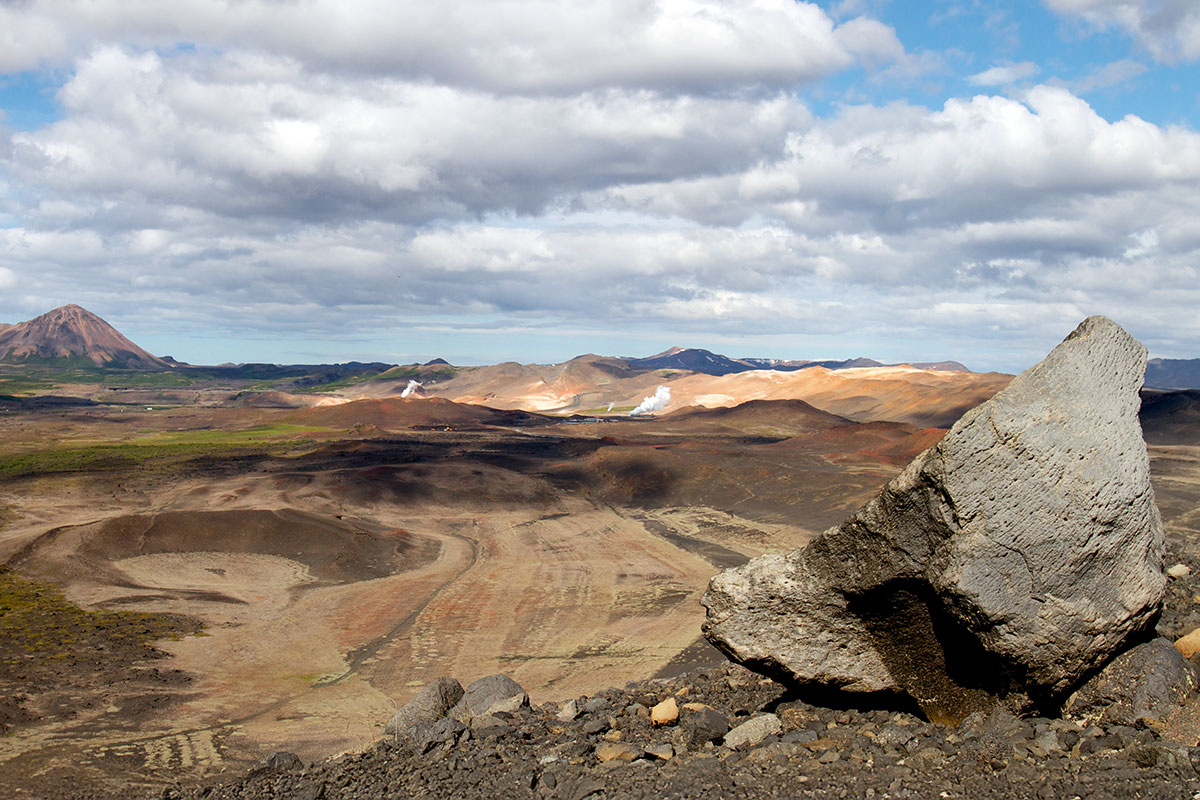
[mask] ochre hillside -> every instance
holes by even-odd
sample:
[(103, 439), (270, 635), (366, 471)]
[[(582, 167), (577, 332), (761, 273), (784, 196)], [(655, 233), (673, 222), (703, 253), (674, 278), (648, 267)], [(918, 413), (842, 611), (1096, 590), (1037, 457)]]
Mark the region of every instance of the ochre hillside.
[(315, 407), (299, 411), (288, 419), (301, 424), (337, 428), (351, 428), (355, 426), (370, 426), (385, 430), (440, 427), (465, 428), (477, 428), (483, 426), (518, 426), (542, 423), (544, 419), (538, 415), (520, 411), (495, 409), (453, 402), (443, 398), (389, 398), (359, 400), (337, 405)]
[(0, 361), (23, 361), (31, 359), (61, 359), (83, 357), (98, 366), (110, 366), (134, 369), (163, 370), (171, 369), (170, 364), (139, 347), (98, 316), (77, 305), (66, 305), (28, 321), (9, 326), (0, 326)]

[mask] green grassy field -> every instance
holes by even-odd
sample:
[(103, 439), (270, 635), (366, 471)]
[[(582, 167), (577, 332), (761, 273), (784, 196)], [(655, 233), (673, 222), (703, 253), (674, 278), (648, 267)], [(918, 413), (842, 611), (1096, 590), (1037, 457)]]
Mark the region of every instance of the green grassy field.
[(306, 434), (323, 432), (329, 429), (309, 426), (274, 424), (243, 430), (202, 430), (156, 433), (139, 437), (127, 442), (68, 443), (26, 452), (0, 454), (0, 477), (10, 478), (74, 472), (92, 472), (144, 467), (153, 462), (168, 463), (211, 456), (260, 453), (282, 454), (300, 444), (307, 447), (309, 443), (299, 439)]

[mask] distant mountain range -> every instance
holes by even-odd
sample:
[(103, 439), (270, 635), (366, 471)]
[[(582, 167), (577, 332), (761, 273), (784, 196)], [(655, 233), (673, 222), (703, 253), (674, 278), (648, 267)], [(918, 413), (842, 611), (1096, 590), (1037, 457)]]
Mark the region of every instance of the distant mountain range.
[[(636, 369), (670, 369), (687, 370), (709, 375), (718, 376), (752, 370), (763, 369), (781, 371), (793, 371), (815, 367), (821, 367), (832, 370), (891, 366), (901, 366), (901, 364), (885, 364), (876, 360), (862, 357), (844, 360), (790, 360), (750, 357), (735, 359), (703, 349), (673, 347), (666, 351), (646, 358), (629, 358), (625, 359), (630, 366)], [(956, 361), (935, 362), (904, 362), (904, 364), (919, 369), (939, 371), (970, 372), (967, 367)]]
[[(98, 316), (77, 305), (65, 305), (26, 322), (0, 325), (0, 363), (44, 363), (159, 372), (180, 370), (191, 366), (167, 357), (157, 357), (139, 347)], [(560, 366), (586, 361), (592, 369), (613, 378), (631, 377), (639, 373), (668, 370), (720, 377), (755, 370), (791, 372), (818, 367), (831, 370), (909, 366), (920, 370), (970, 373), (969, 369), (957, 361), (885, 363), (864, 357), (842, 360), (793, 360), (751, 357), (733, 358), (701, 348), (676, 347), (646, 358), (582, 356)], [(441, 358), (420, 365), (400, 366), (381, 364), (291, 365), (304, 368), (302, 377), (296, 376), (297, 387), (317, 385), (358, 376), (367, 380), (371, 376), (438, 381), (452, 376), (457, 371)], [(1148, 361), (1146, 387), (1166, 389), (1200, 389), (1200, 359), (1154, 359)], [(245, 377), (282, 377), (289, 368), (278, 365), (244, 364), (202, 368), (209, 372), (230, 372)], [(510, 362), (495, 366), (511, 370), (520, 366)]]
[(1148, 361), (1145, 382), (1146, 387), (1161, 389), (1200, 389), (1200, 359), (1171, 359), (1155, 358)]

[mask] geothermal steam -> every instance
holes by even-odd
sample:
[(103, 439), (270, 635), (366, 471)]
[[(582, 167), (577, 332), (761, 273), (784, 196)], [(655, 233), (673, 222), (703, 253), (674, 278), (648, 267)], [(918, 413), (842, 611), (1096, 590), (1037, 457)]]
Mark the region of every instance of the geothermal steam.
[(635, 408), (629, 412), (629, 416), (636, 416), (650, 414), (661, 411), (670, 401), (671, 393), (669, 387), (659, 384), (653, 396), (645, 397), (641, 403)]
[(422, 383), (410, 379), (408, 384), (401, 394), (401, 398), (408, 398), (422, 386)]

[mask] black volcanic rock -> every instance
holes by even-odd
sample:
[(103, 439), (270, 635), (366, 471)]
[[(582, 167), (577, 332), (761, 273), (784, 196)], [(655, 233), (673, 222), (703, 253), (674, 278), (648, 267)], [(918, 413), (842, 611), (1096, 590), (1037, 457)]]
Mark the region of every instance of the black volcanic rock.
[(98, 366), (145, 370), (170, 370), (171, 364), (151, 354), (134, 344), (101, 318), (76, 305), (68, 305), (53, 310), (33, 319), (0, 330), (0, 361), (23, 362), (34, 360), (59, 360), (82, 358)]

